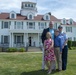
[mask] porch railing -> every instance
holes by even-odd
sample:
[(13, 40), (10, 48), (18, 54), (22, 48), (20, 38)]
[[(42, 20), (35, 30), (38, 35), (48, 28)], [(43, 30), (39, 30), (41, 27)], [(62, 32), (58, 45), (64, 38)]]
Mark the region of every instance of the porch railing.
[(0, 43), (0, 47), (9, 47), (9, 43)]
[(13, 45), (14, 43), (14, 47), (24, 47), (24, 42), (14, 42)]

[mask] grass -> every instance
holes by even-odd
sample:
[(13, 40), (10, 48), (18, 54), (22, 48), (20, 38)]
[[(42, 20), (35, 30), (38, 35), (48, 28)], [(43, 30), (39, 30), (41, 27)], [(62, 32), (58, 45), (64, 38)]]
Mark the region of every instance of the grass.
[[(42, 62), (42, 53), (34, 53), (36, 52), (32, 53), (28, 52), (25, 52), (21, 53), (0, 53), (0, 75), (47, 75), (46, 69), (45, 71), (43, 71), (41, 70)], [(50, 75), (76, 75), (76, 50), (70, 50), (68, 53), (68, 63), (67, 70), (66, 71), (56, 72), (55, 72)]]

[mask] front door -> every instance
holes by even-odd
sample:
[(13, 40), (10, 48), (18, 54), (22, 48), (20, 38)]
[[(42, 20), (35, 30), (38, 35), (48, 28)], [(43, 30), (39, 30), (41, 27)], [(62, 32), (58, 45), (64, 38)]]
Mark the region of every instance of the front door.
[(29, 46), (31, 46), (31, 37), (29, 37)]

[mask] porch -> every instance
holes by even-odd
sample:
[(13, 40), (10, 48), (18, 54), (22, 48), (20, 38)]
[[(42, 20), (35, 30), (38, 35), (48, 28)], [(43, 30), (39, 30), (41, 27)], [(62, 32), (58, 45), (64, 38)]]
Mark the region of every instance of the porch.
[(11, 33), (10, 36), (10, 40), (9, 47), (24, 47), (28, 46), (35, 47), (39, 47), (40, 46), (41, 38), (41, 34), (37, 33)]

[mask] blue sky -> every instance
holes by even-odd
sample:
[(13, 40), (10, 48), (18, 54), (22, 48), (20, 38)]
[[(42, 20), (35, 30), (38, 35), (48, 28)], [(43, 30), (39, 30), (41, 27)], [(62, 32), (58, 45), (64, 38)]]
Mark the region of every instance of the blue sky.
[(28, 1), (37, 2), (38, 15), (39, 14), (44, 14), (48, 12), (51, 12), (52, 14), (53, 15), (60, 19), (64, 18), (68, 19), (71, 18), (76, 21), (76, 0), (0, 0), (0, 13), (3, 12), (9, 12), (13, 10), (19, 13), (21, 8), (21, 2), (24, 1)]

